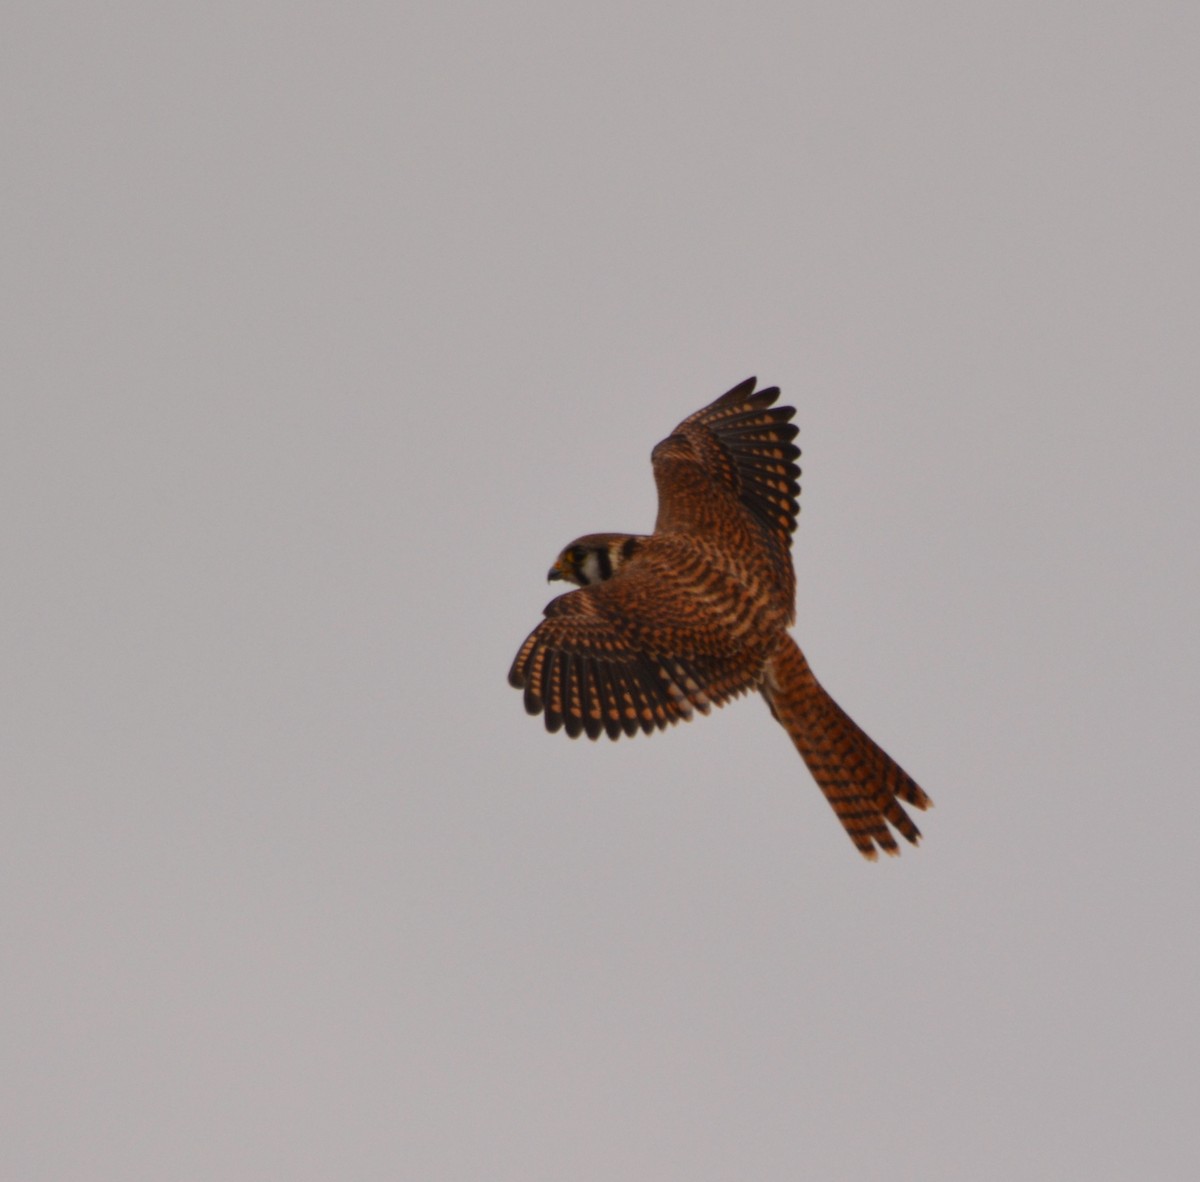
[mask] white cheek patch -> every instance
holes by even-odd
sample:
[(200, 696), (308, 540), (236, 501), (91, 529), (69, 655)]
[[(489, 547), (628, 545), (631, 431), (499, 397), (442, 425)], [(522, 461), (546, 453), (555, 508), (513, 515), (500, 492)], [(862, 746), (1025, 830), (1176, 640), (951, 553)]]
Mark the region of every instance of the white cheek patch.
[(602, 581), (603, 575), (597, 552), (589, 550), (586, 554), (578, 569), (584, 585), (590, 585)]

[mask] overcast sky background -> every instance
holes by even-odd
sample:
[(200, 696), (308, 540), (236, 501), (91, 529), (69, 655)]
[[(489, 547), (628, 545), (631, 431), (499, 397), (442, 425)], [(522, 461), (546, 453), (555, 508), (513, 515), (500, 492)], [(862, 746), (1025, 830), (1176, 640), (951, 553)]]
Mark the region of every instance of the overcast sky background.
[[(0, 1176), (15, 1179), (912, 1179), (1183, 1179), (1200, 1152), (1197, 724), (1200, 375), (1200, 8), (1191, 3), (442, 3), (238, 4), (10, 4), (3, 19), (0, 733)], [(781, 729), (756, 697), (654, 738), (596, 744), (547, 735), (504, 681), (513, 654), (551, 596), (544, 573), (562, 544), (591, 530), (649, 530), (656, 510), (648, 453), (677, 421), (752, 372), (797, 406), (803, 456), (797, 637), (832, 694), (935, 798), (921, 847), (872, 867), (857, 856)]]

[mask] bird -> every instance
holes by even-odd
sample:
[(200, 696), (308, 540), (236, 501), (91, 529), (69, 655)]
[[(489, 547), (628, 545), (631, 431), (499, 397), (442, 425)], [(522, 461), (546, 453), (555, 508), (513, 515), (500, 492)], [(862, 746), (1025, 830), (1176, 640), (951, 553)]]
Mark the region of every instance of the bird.
[(758, 388), (752, 376), (685, 419), (651, 451), (659, 504), (653, 534), (595, 533), (578, 537), (558, 554), (547, 579), (576, 585), (547, 604), (543, 619), (522, 644), (509, 670), (509, 685), (522, 690), (527, 713), (543, 715), (546, 730), (595, 739), (648, 734), (757, 690), (788, 735), (858, 851), (869, 860), (900, 853), (893, 830), (915, 846), (922, 835), (903, 805), (925, 811), (933, 802), (911, 777), (858, 726), (818, 681), (789, 630), (795, 622), (795, 578), (790, 549), (799, 509), (798, 431), (792, 406), (778, 405), (779, 387)]

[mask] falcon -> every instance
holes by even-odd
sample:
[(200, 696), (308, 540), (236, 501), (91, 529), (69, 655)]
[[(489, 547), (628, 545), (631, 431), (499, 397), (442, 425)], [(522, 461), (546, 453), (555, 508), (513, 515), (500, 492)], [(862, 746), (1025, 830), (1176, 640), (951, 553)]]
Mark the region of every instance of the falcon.
[(522, 644), (509, 673), (510, 685), (523, 690), (526, 711), (543, 715), (547, 730), (592, 738), (651, 733), (754, 689), (761, 693), (776, 720), (783, 726), (856, 847), (868, 859), (900, 853), (892, 828), (915, 846), (921, 833), (902, 805), (924, 810), (933, 803), (912, 778), (854, 723), (817, 680), (788, 629), (794, 622), (795, 579), (790, 551), (799, 493), (794, 407), (777, 405), (778, 387), (756, 390), (753, 376), (681, 422), (651, 453), (659, 507), (651, 535), (600, 533), (578, 537), (559, 554), (547, 577), (578, 586), (548, 603), (544, 619)]

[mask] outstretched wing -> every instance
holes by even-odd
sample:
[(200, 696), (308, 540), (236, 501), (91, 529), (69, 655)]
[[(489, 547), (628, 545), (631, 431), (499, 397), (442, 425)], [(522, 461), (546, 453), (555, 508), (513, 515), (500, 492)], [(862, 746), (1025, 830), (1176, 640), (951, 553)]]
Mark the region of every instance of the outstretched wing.
[[(621, 577), (564, 594), (547, 605), (545, 618), (523, 643), (508, 674), (511, 686), (524, 689), (525, 707), (530, 714), (544, 713), (547, 730), (565, 729), (572, 738), (584, 732), (593, 739), (606, 732), (610, 738), (652, 731), (691, 717), (696, 708), (703, 713), (757, 684), (762, 664), (761, 656), (704, 652), (701, 646), (679, 643), (679, 633), (666, 622), (670, 606), (660, 603), (653, 579), (625, 570)], [(664, 618), (663, 652), (653, 642), (655, 616)]]
[(774, 406), (780, 392), (777, 386), (755, 391), (756, 378), (752, 376), (685, 420), (652, 453), (659, 500), (658, 528), (704, 528), (712, 511), (709, 499), (723, 500), (732, 493), (765, 534), (776, 559), (790, 567), (790, 545), (799, 508), (799, 448), (792, 442), (799, 430), (791, 421), (795, 411), (791, 406)]

